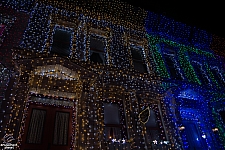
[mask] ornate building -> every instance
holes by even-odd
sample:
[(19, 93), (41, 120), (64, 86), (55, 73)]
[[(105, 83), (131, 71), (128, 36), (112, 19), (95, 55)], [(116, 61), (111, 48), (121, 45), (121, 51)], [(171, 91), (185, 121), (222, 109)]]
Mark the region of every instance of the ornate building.
[(218, 46), (215, 37), (206, 32), (174, 21), (163, 16), (148, 12), (119, 1), (97, 0), (79, 0), (75, 1), (45, 0), (30, 1), (24, 0), (3, 0), (0, 5), (0, 53), (1, 57), (0, 64), (0, 92), (0, 136), (2, 140), (2, 148), (8, 144), (19, 149), (73, 149), (77, 150), (92, 149), (126, 150), (133, 149), (159, 149), (163, 150), (174, 149), (224, 149), (223, 103), (224, 95), (224, 62), (222, 57), (217, 56)]

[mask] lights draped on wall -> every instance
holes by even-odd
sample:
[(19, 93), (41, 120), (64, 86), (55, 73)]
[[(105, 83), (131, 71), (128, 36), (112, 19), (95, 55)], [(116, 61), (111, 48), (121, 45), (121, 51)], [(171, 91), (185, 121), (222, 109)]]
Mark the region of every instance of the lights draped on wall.
[[(73, 109), (73, 114), (72, 148), (79, 149), (99, 149), (108, 144), (115, 146), (119, 144), (125, 144), (123, 149), (131, 148), (143, 149), (161, 141), (169, 141), (167, 146), (177, 149), (188, 148), (189, 144), (187, 140), (187, 130), (179, 120), (197, 121), (197, 125), (206, 145), (212, 147), (219, 139), (224, 143), (225, 139), (223, 132), (222, 120), (219, 116), (220, 106), (215, 111), (210, 104), (216, 104), (224, 96), (218, 97), (218, 92), (211, 87), (215, 84), (217, 89), (222, 89), (211, 71), (210, 64), (217, 58), (210, 49), (211, 41), (217, 39), (206, 32), (183, 24), (167, 18), (139, 9), (118, 1), (91, 0), (63, 1), (52, 0), (34, 1), (3, 0), (2, 4), (18, 11), (28, 13), (30, 17), (19, 48), (14, 48), (13, 57), (17, 73), (12, 89), (12, 107), (9, 122), (4, 129), (4, 133), (18, 133), (14, 128), (19, 121), (19, 115), (22, 119), (22, 124), (19, 132), (18, 141), (20, 145), (24, 131), (24, 124), (30, 103), (36, 103), (46, 105), (64, 105)], [(120, 106), (120, 110), (124, 116), (122, 122), (126, 131), (120, 131), (125, 135), (125, 139), (113, 139), (109, 142), (105, 141), (104, 128), (103, 102), (116, 103)], [(151, 141), (145, 137), (148, 133), (147, 129), (140, 121), (138, 117), (144, 104), (152, 107), (156, 115), (156, 122), (159, 123), (160, 133), (159, 138)], [(71, 33), (69, 56), (62, 58), (56, 54), (52, 54), (53, 36), (57, 29), (65, 30)], [(183, 80), (172, 80), (164, 60), (163, 52), (165, 44), (177, 49), (175, 65), (182, 75)], [(93, 64), (90, 60), (90, 36), (96, 37), (103, 41), (105, 54), (106, 64)], [(148, 73), (140, 73), (133, 68), (130, 52), (130, 46), (141, 47), (144, 61), (148, 67)], [(198, 60), (201, 61), (211, 85), (206, 87), (195, 72), (191, 52), (202, 57)], [(54, 103), (37, 99), (33, 101), (28, 92), (35, 95), (39, 94), (50, 99), (56, 99)], [(189, 94), (185, 89), (191, 89), (199, 93), (194, 96)], [(209, 136), (214, 135), (215, 131), (219, 133), (216, 140)], [(10, 26), (7, 26), (2, 35), (6, 35)], [(137, 96), (138, 92), (142, 92), (139, 100)], [(191, 107), (191, 111), (182, 107)], [(152, 73), (155, 68), (157, 76)], [(213, 48), (218, 49), (214, 42)], [(176, 116), (178, 111), (180, 116)], [(203, 117), (208, 119), (202, 120)]]
[[(157, 71), (162, 77), (169, 78), (169, 74), (166, 68), (163, 58), (162, 54), (160, 52), (164, 51), (163, 50), (160, 45), (164, 44), (165, 43), (175, 48), (179, 48), (178, 52), (177, 52), (179, 63), (181, 67), (180, 68), (184, 69), (185, 76), (188, 80), (190, 82), (196, 82), (200, 84), (202, 84), (201, 83), (196, 75), (193, 67), (190, 62), (191, 58), (188, 57), (192, 57), (187, 55), (188, 52), (193, 52), (199, 55), (202, 55), (206, 57), (210, 57), (214, 58), (216, 57), (212, 53), (198, 49), (188, 46), (183, 45), (173, 41), (171, 41), (167, 39), (157, 37), (149, 35), (147, 35), (149, 42), (151, 46), (151, 51), (152, 51), (154, 55), (154, 59), (156, 66)], [(202, 62), (206, 64), (207, 66), (207, 62)], [(208, 70), (209, 72), (211, 71), (209, 70)]]
[[(136, 88), (136, 90), (147, 90), (150, 96), (154, 94), (155, 99), (159, 100), (157, 95), (155, 93), (159, 90), (156, 86), (158, 81), (148, 82), (155, 77), (147, 74), (140, 74), (134, 70), (130, 64), (131, 58), (123, 56), (128, 56), (128, 52), (127, 50), (130, 45), (130, 39), (145, 39), (146, 40), (144, 28), (138, 26), (139, 24), (140, 15), (129, 19), (123, 19), (124, 23), (120, 22), (120, 18), (115, 17), (113, 12), (106, 12), (105, 15), (109, 15), (108, 17), (98, 18), (103, 16), (94, 11), (89, 13), (83, 6), (83, 9), (76, 7), (65, 10), (68, 5), (62, 5), (60, 9), (58, 8), (60, 4), (56, 4), (52, 1), (46, 1), (43, 3), (38, 3), (34, 6), (29, 23), (25, 32), (23, 40), (19, 47), (26, 49), (32, 49), (35, 51), (39, 51), (42, 55), (35, 54), (31, 52), (20, 50), (16, 53), (15, 59), (40, 58), (30, 62), (31, 67), (34, 68), (39, 65), (44, 65), (42, 57), (51, 56), (52, 37), (54, 33), (55, 27), (60, 28), (70, 28), (71, 32), (75, 32), (71, 38), (72, 44), (70, 48), (72, 52), (68, 58), (72, 62), (93, 71), (97, 73), (99, 77), (94, 84), (91, 84), (90, 87), (83, 87), (84, 92), (81, 96), (82, 100), (79, 101), (77, 105), (77, 121), (75, 127), (76, 135), (80, 135), (75, 137), (76, 145), (73, 146), (79, 149), (90, 148), (94, 148), (98, 149), (106, 144), (108, 144), (101, 140), (104, 139), (104, 125), (102, 113), (102, 104), (103, 100), (113, 102), (115, 99), (120, 101), (121, 107), (126, 107), (125, 112), (127, 120), (122, 120), (125, 122), (128, 133), (125, 139), (126, 143), (124, 148), (133, 148), (138, 147), (143, 148), (143, 139), (142, 138), (146, 132), (142, 130), (141, 124), (138, 121), (138, 103), (134, 97), (125, 90)], [(97, 37), (103, 37), (106, 41), (106, 46), (105, 50), (107, 55), (108, 62), (106, 65), (94, 64), (89, 60), (89, 55), (90, 35)], [(54, 84), (53, 79), (55, 77), (50, 77), (51, 79), (46, 87), (40, 84), (43, 79), (42, 75), (50, 75), (51, 73), (45, 72), (39, 75), (36, 81), (36, 75), (31, 72), (31, 75), (29, 81), (31, 87), (38, 86), (38, 88), (34, 87), (33, 92), (37, 89), (41, 89), (45, 91), (44, 95), (52, 94), (51, 91), (51, 83)], [(66, 63), (57, 59), (58, 55), (53, 55), (53, 60), (49, 60), (47, 64), (52, 63), (56, 63), (65, 67)], [(109, 93), (113, 92), (115, 94), (104, 95), (106, 86), (111, 84), (114, 85), (109, 88)], [(148, 46), (146, 42), (143, 46), (144, 54), (148, 54)], [(78, 70), (78, 72), (88, 75), (89, 73), (85, 71)], [(124, 99), (113, 95), (126, 95)], [(118, 145), (118, 142), (111, 142), (110, 145)], [(91, 119), (95, 120), (95, 124), (91, 124)], [(59, 89), (67, 89), (59, 85)], [(23, 130), (20, 130), (20, 137), (23, 133)], [(123, 38), (125, 33), (127, 41)], [(132, 25), (129, 21), (135, 21)], [(137, 122), (138, 126), (134, 126), (135, 122)], [(137, 30), (136, 26), (142, 30)], [(87, 83), (90, 81), (82, 80)], [(43, 66), (46, 70), (47, 66)], [(53, 71), (51, 67), (49, 71)], [(161, 124), (159, 128), (163, 128)], [(148, 88), (152, 89), (150, 92)], [(124, 131), (120, 133), (125, 134)], [(120, 7), (116, 5), (115, 7)], [(133, 37), (134, 34), (136, 38)]]

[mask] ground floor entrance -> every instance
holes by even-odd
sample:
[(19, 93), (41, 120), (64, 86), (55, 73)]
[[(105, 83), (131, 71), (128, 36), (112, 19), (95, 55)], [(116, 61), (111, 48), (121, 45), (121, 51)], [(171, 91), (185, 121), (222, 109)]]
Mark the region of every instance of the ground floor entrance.
[(184, 142), (184, 146), (186, 141), (187, 143), (188, 141), (188, 145), (190, 145), (186, 148), (184, 149), (193, 150), (201, 150), (199, 149), (203, 150), (208, 149), (205, 146), (206, 143), (204, 142), (206, 137), (205, 135), (201, 135), (201, 133), (198, 126), (197, 126), (195, 121), (184, 121), (182, 122), (185, 128), (185, 133), (182, 132), (183, 136), (184, 137), (186, 137), (186, 139), (185, 141), (183, 137)]
[(21, 149), (24, 150), (68, 150), (71, 148), (72, 132), (72, 109), (63, 107), (46, 105), (38, 105), (33, 103), (29, 105), (28, 113), (27, 114), (25, 123), (24, 134), (22, 137), (22, 142)]

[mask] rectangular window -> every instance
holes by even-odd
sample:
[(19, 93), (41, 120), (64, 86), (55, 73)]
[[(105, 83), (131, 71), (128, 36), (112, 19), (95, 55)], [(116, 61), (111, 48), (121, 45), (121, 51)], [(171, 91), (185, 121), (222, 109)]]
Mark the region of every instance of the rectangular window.
[(105, 47), (104, 40), (98, 37), (95, 37), (91, 36), (90, 39), (90, 61), (94, 63), (101, 64), (105, 64), (106, 59), (105, 58), (105, 49), (104, 51)]
[(218, 83), (219, 84), (225, 85), (224, 79), (223, 78), (218, 69), (219, 68), (212, 68), (211, 71), (213, 74), (214, 78)]
[(171, 79), (182, 80), (183, 78), (179, 68), (180, 68), (180, 64), (178, 62), (177, 56), (177, 52), (179, 49), (173, 46), (163, 43), (161, 46), (162, 46), (162, 53), (164, 60), (164, 62)]
[(197, 76), (202, 84), (209, 84), (209, 80), (208, 79), (203, 72), (202, 67), (201, 65), (193, 64), (194, 69)]
[(165, 54), (164, 53), (164, 58), (165, 64), (169, 73), (171, 78), (174, 79), (182, 80), (181, 74), (179, 72), (176, 66), (175, 67), (175, 63), (173, 59), (173, 56)]
[[(169, 149), (169, 145), (165, 144), (164, 142), (168, 142), (166, 136), (165, 131), (163, 126), (162, 117), (160, 114), (161, 109), (160, 111), (158, 104), (156, 103), (152, 103), (150, 104), (140, 105), (142, 109), (142, 111), (139, 115), (141, 119), (141, 115), (143, 115), (142, 118), (146, 116), (148, 116), (147, 120), (144, 123), (146, 131), (145, 135), (146, 139), (145, 141), (146, 141), (148, 148), (146, 149)], [(163, 143), (160, 144), (160, 142), (163, 142)]]
[(147, 67), (143, 58), (142, 50), (137, 48), (132, 47), (131, 50), (132, 59), (133, 63), (134, 69), (142, 73), (147, 73)]
[(118, 104), (110, 103), (103, 103), (104, 107), (104, 120), (105, 130), (104, 128), (105, 133), (105, 137), (106, 141), (108, 141), (114, 139), (118, 140), (121, 139), (125, 139), (125, 135), (126, 131), (123, 126), (126, 123), (121, 122), (122, 118), (124, 117), (121, 112)]
[(68, 137), (69, 120), (69, 113), (63, 112), (56, 112), (55, 117), (54, 133), (53, 140), (53, 144), (56, 145), (67, 145)]
[(59, 55), (68, 57), (70, 55), (71, 49), (70, 50), (71, 46), (71, 42), (72, 34), (70, 31), (68, 31), (60, 29), (56, 29), (53, 36), (53, 41), (51, 53), (54, 53)]
[(151, 109), (150, 110), (150, 115), (148, 120), (145, 125), (146, 127), (147, 134), (148, 138), (149, 141), (153, 141), (155, 140), (159, 141), (160, 139), (160, 132), (157, 121), (155, 112)]
[(27, 138), (27, 140), (26, 138), (27, 143), (34, 144), (41, 144), (42, 142), (43, 133), (45, 117), (46, 117), (46, 112), (45, 110), (33, 109), (32, 112), (31, 118), (28, 131)]

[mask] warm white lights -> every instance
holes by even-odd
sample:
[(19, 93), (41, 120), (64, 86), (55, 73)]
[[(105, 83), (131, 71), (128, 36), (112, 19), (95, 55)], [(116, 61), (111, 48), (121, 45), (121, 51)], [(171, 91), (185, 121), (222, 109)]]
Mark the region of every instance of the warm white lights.
[(185, 128), (186, 127), (183, 126), (179, 127), (179, 130), (184, 130)]

